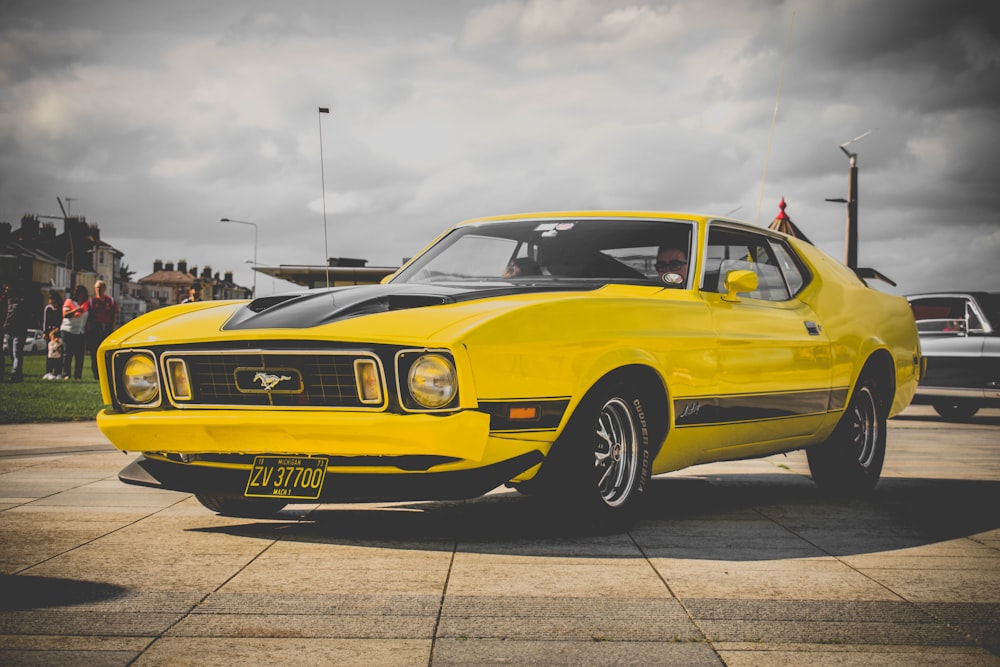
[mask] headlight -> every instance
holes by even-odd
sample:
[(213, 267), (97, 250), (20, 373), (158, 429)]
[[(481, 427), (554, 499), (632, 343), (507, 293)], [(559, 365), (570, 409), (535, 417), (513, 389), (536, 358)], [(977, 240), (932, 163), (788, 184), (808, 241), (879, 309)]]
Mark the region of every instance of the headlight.
[(437, 409), (447, 406), (455, 397), (457, 393), (457, 380), (455, 367), (447, 358), (439, 354), (431, 353), (422, 355), (412, 365), (407, 375), (408, 389), (414, 401), (424, 408), (429, 409)]
[(122, 373), (122, 383), (125, 393), (137, 404), (151, 403), (157, 399), (159, 390), (158, 376), (154, 360), (144, 354), (137, 354), (130, 357), (125, 363)]

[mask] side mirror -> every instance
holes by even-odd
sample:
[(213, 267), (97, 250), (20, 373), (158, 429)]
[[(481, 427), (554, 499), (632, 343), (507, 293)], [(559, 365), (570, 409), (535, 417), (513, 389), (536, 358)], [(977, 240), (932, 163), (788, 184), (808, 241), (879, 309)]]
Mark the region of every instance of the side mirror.
[(737, 294), (755, 291), (758, 287), (758, 280), (757, 276), (754, 272), (745, 270), (734, 270), (728, 272), (725, 278), (724, 285), (727, 292), (722, 298), (724, 301), (737, 303), (741, 301)]

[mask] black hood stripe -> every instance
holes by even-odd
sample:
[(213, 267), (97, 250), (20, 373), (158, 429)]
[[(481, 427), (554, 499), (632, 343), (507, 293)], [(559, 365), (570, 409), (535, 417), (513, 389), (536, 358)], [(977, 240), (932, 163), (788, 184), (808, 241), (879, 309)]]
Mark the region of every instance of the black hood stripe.
[(456, 285), (394, 284), (354, 286), (315, 290), (305, 293), (265, 297), (253, 301), (233, 314), (223, 326), (223, 330), (310, 328), (339, 320), (388, 311), (432, 306), (465, 301), (527, 293), (592, 290), (602, 286), (594, 283), (578, 284), (533, 284), (519, 285), (494, 283), (480, 286)]

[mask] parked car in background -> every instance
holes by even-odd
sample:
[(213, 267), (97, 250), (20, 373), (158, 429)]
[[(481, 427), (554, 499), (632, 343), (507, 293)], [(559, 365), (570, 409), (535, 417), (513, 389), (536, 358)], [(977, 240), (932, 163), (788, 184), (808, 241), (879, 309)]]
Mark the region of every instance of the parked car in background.
[(919, 383), (914, 403), (931, 404), (941, 416), (953, 420), (969, 419), (984, 407), (1000, 407), (1000, 292), (950, 292), (907, 296), (916, 319), (927, 370)]
[[(24, 349), (25, 354), (36, 353), (43, 353), (47, 352), (47, 342), (43, 333), (37, 329), (28, 329)], [(3, 352), (9, 354), (10, 336), (3, 336)]]
[(25, 345), (25, 353), (47, 353), (47, 341), (42, 331), (37, 329), (29, 329)]
[(920, 363), (917, 329), (907, 300), (871, 289), (848, 268), (802, 240), (736, 221), (692, 214), (618, 211), (541, 213), (478, 219), (454, 226), (380, 285), (337, 287), (243, 301), (201, 302), (156, 310), (115, 330), (99, 348), (104, 408), (96, 420), (115, 447), (143, 454), (118, 475), (127, 483), (194, 493), (205, 507), (228, 515), (275, 512), (289, 502), (343, 502), (472, 498), (505, 484), (587, 518), (618, 520), (631, 514), (653, 475), (711, 461), (751, 458), (804, 448), (816, 483), (838, 491), (865, 491), (877, 484), (886, 454), (886, 419), (908, 406), (917, 385)]

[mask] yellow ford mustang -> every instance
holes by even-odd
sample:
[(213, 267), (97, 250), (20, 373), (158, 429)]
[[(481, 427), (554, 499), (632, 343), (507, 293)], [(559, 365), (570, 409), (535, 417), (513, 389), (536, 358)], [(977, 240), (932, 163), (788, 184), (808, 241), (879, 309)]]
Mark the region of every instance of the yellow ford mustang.
[(343, 287), (236, 302), (204, 302), (156, 310), (116, 330), (99, 349), (105, 409), (98, 416), (99, 427), (118, 448), (143, 454), (119, 474), (128, 483), (192, 492), (208, 508), (226, 514), (267, 514), (289, 503), (472, 498), (503, 484), (546, 497), (584, 515), (608, 518), (629, 516), (652, 476), (703, 462), (757, 457), (806, 447), (814, 481), (836, 490), (869, 490), (879, 479), (885, 454), (887, 418), (908, 406), (918, 383), (921, 358), (916, 328), (907, 301), (869, 289), (852, 271), (807, 243), (751, 225), (698, 215), (644, 212), (565, 212), (476, 219), (448, 230), (381, 285)]

